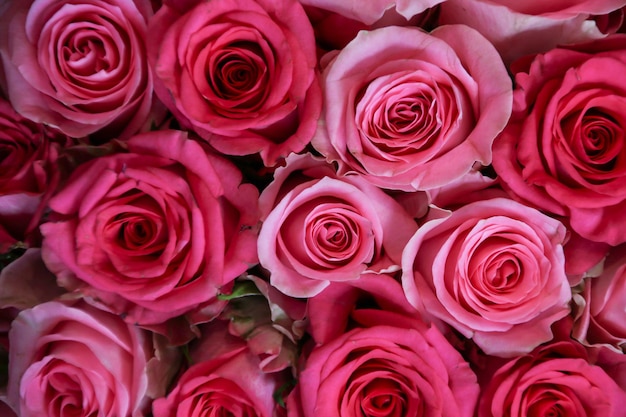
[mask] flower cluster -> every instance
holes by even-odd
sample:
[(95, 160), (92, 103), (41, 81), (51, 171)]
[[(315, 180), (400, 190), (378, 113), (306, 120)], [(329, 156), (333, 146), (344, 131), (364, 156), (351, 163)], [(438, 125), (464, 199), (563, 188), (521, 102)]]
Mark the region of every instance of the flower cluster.
[(623, 417), (626, 400), (626, 185), (626, 0), (531, 1), (487, 0), (16, 0), (0, 2), (0, 415), (15, 417), (183, 417), (202, 416), (271, 417), (439, 417), (572, 416)]

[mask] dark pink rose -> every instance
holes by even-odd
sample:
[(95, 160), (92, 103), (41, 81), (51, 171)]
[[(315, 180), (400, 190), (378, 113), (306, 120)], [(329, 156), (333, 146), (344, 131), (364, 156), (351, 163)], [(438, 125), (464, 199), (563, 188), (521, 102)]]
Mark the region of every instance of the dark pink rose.
[(593, 365), (581, 347), (571, 342), (563, 342), (547, 346), (511, 361), (499, 369), (482, 391), (477, 417), (547, 416), (619, 417), (624, 415), (624, 404), (626, 404), (626, 392), (599, 366)]
[(62, 417), (70, 415), (80, 417), (94, 416), (143, 417), (150, 405), (151, 397), (163, 392), (168, 380), (151, 378), (159, 368), (176, 367), (176, 362), (162, 363), (156, 358), (151, 336), (137, 327), (126, 323), (117, 316), (81, 303), (76, 304), (51, 301), (22, 312), (14, 321), (10, 334), (10, 344), (8, 398), (11, 405), (20, 417)]
[(607, 346), (619, 352), (626, 352), (626, 323), (624, 319), (624, 307), (626, 303), (626, 246), (622, 245), (611, 250), (603, 265), (602, 271), (596, 276), (590, 276), (583, 281), (582, 291), (573, 298), (576, 303), (576, 318), (573, 328), (572, 336), (583, 344), (593, 346)]
[(116, 136), (127, 137), (138, 131), (146, 121), (152, 104), (152, 81), (146, 58), (147, 19), (151, 12), (150, 0), (27, 0), (14, 2), (3, 17), (4, 34), (0, 47), (6, 79), (5, 89), (12, 104), (18, 112), (31, 120), (57, 128), (69, 136), (79, 137), (97, 133), (105, 138)]
[(566, 17), (581, 14), (605, 14), (620, 8), (626, 5), (626, 1), (622, 0), (561, 0), (555, 1), (533, 0), (518, 1), (514, 0), (480, 0), (493, 4), (504, 6), (517, 12), (529, 15), (545, 15), (553, 18)]
[(228, 292), (233, 280), (256, 262), (257, 204), (258, 192), (252, 184), (241, 184), (242, 175), (232, 163), (204, 149), (202, 145), (188, 138), (185, 132), (163, 130), (136, 135), (127, 141), (128, 152), (99, 158), (78, 167), (62, 190), (50, 200), (51, 220), (40, 227), (44, 238), (42, 250), (43, 258), (50, 270), (56, 274), (61, 285), (84, 295), (90, 300), (127, 317), (127, 321), (143, 324), (156, 324), (214, 302), (219, 293)]
[(408, 20), (434, 6), (446, 0), (402, 0), (398, 1), (378, 0), (373, 0), (366, 2), (361, 2), (357, 0), (334, 1), (332, 0), (299, 0), (302, 4), (334, 12), (349, 19), (354, 20), (370, 25), (378, 21), (390, 12), (399, 15)]
[(626, 103), (626, 81), (621, 77), (607, 77), (606, 74), (618, 74), (626, 70), (626, 35), (613, 35), (593, 43), (569, 48), (562, 47), (519, 63), (513, 68), (516, 75), (516, 86), (513, 115), (510, 123), (494, 144), (494, 167), (504, 185), (517, 199), (562, 219), (577, 233), (586, 239), (615, 245), (626, 241), (626, 229), (622, 225), (626, 219), (626, 118), (620, 110)]
[(9, 102), (0, 99), (0, 230), (4, 228), (4, 233), (0, 232), (0, 252), (4, 252), (15, 240), (26, 241), (30, 244), (37, 244), (37, 227), (50, 194), (54, 191), (59, 179), (57, 163), (60, 148), (64, 145), (67, 139), (54, 130), (33, 122), (17, 114)]
[(292, 152), (300, 152), (313, 136), (321, 107), (321, 93), (315, 72), (316, 62), (315, 42), (311, 25), (301, 5), (295, 0), (214, 0), (210, 2), (196, 0), (182, 1), (170, 0), (165, 3), (150, 22), (150, 59), (157, 78), (155, 87), (158, 95), (185, 128), (194, 130), (220, 152), (232, 155), (260, 154), (266, 165), (272, 165)]
[(529, 15), (514, 11), (504, 6), (487, 1), (463, 0), (448, 0), (440, 6), (439, 24), (465, 24), (477, 30), (495, 46), (507, 66), (515, 60), (528, 54), (544, 53), (558, 45), (581, 43), (605, 37), (606, 33), (602, 30), (606, 25), (594, 20), (587, 14), (576, 14), (560, 16)]
[(193, 417), (203, 415), (209, 416), (258, 417), (273, 417), (276, 406), (273, 396), (284, 380), (282, 375), (261, 372), (259, 358), (248, 350), (246, 343), (241, 339), (232, 336), (227, 332), (225, 322), (214, 322), (204, 327), (202, 340), (192, 348), (193, 365), (183, 373), (166, 397), (153, 401), (153, 417)]
[[(259, 263), (270, 272), (270, 283), (283, 293), (295, 297), (309, 297), (319, 293), (332, 282), (356, 280), (364, 273), (380, 273), (397, 271), (400, 267), (401, 255), (405, 244), (417, 228), (417, 224), (394, 199), (359, 176), (352, 175), (340, 177), (328, 172), (329, 166), (324, 162), (305, 155), (287, 158), (286, 172), (296, 172), (288, 182), (279, 181), (285, 176), (278, 169), (276, 175), (279, 180), (276, 187), (270, 186), (264, 191), (273, 196), (279, 187), (282, 198), (276, 199), (270, 212), (265, 216), (266, 199), (274, 200), (262, 195), (260, 205), (264, 216), (258, 242)], [(308, 179), (304, 174), (316, 175), (315, 179)], [(301, 172), (304, 164), (314, 165)]]
[(313, 146), (329, 160), (338, 162), (340, 174), (357, 173), (379, 187), (409, 191), (443, 186), (469, 172), (476, 162), (487, 165), (491, 162), (491, 144), (509, 119), (511, 104), (511, 81), (499, 56), (491, 44), (473, 29), (460, 25), (440, 27), (429, 34), (416, 28), (388, 27), (361, 33), (332, 59), (323, 72), (323, 86), (325, 97), (323, 120), (312, 142)]
[[(364, 326), (350, 331), (325, 344), (315, 347), (306, 362), (297, 382), (298, 401), (288, 403), (290, 416), (314, 417), (323, 416), (327, 417), (394, 416), (473, 417), (479, 390), (475, 375), (468, 364), (435, 327), (428, 327), (416, 320), (409, 319), (405, 316), (381, 311), (362, 311), (359, 319)], [(292, 408), (301, 401), (301, 410)]]
[(497, 198), (467, 204), (446, 217), (424, 223), (407, 245), (402, 260), (402, 282), (408, 301), (427, 317), (434, 317), (448, 323), (466, 337), (471, 339), (489, 355), (512, 356), (530, 351), (541, 343), (552, 340), (551, 324), (568, 314), (571, 291), (564, 268), (563, 244), (567, 230), (561, 223), (531, 208), (508, 199)]

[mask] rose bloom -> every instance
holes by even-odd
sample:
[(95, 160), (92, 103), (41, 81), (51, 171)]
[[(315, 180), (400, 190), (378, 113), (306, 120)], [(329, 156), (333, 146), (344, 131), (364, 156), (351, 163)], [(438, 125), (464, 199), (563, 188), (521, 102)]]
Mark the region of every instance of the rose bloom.
[(105, 140), (113, 136), (127, 137), (141, 129), (148, 116), (152, 103), (152, 81), (146, 58), (147, 19), (152, 12), (149, 0), (27, 0), (13, 2), (3, 16), (4, 40), (0, 45), (6, 79), (5, 90), (11, 102), (18, 112), (31, 120), (55, 127), (73, 138), (97, 133)]
[(563, 342), (543, 347), (534, 352), (511, 361), (499, 369), (482, 390), (477, 417), (539, 416), (616, 417), (623, 416), (626, 402), (626, 392), (600, 367), (590, 363), (582, 347), (571, 342)]
[(273, 417), (276, 406), (273, 396), (284, 381), (282, 374), (261, 372), (259, 358), (249, 350), (244, 340), (228, 335), (226, 323), (218, 320), (201, 328), (204, 335), (191, 349), (192, 366), (183, 373), (166, 397), (153, 401), (153, 417), (194, 417), (198, 416)]
[[(399, 271), (402, 252), (405, 244), (417, 228), (417, 224), (394, 199), (359, 176), (353, 175), (338, 178), (325, 162), (309, 156), (295, 156), (287, 159), (287, 171), (293, 174), (291, 179), (285, 179), (284, 173), (277, 171), (278, 184), (268, 186), (264, 193), (281, 195), (263, 221), (258, 242), (259, 263), (270, 272), (270, 283), (282, 292), (293, 297), (310, 297), (320, 292), (332, 282), (356, 280), (365, 272), (375, 273)], [(266, 210), (266, 199), (274, 200), (262, 195), (260, 206)], [(307, 181), (306, 174), (317, 177)]]
[(9, 362), (8, 402), (20, 417), (106, 416), (127, 417), (143, 417), (149, 407), (152, 396), (164, 391), (168, 381), (153, 378), (164, 368), (174, 365), (160, 362), (154, 355), (154, 347), (148, 333), (124, 322), (119, 317), (82, 303), (73, 304), (65, 302), (51, 301), (22, 312), (15, 320), (9, 335), (11, 344)]
[(123, 315), (130, 321), (142, 324), (158, 324), (213, 301), (220, 292), (228, 292), (233, 280), (256, 261), (257, 189), (250, 184), (241, 184), (242, 175), (233, 164), (219, 156), (206, 151), (199, 143), (187, 138), (184, 132), (163, 130), (134, 135), (127, 143), (128, 152), (98, 158), (78, 167), (63, 189), (50, 200), (51, 220), (41, 226), (43, 237), (42, 256), (49, 269), (57, 275), (60, 285), (83, 294), (92, 301)]
[(494, 168), (509, 192), (517, 199), (563, 219), (573, 230), (586, 239), (616, 245), (626, 240), (626, 228), (621, 226), (626, 220), (626, 119), (620, 110), (626, 103), (626, 83), (622, 77), (607, 77), (606, 74), (619, 74), (626, 70), (626, 35), (613, 35), (586, 45), (558, 48), (532, 59), (522, 60), (513, 68), (516, 75), (516, 83), (514, 111), (510, 124), (494, 144)]
[(360, 319), (365, 327), (356, 328), (325, 344), (316, 346), (307, 359), (296, 386), (297, 400), (288, 402), (288, 416), (293, 417), (327, 417), (388, 416), (473, 417), (479, 389), (475, 376), (468, 364), (435, 327), (428, 327), (416, 320), (409, 319), (405, 316), (377, 310), (362, 311)]
[(155, 87), (158, 95), (184, 127), (194, 130), (220, 152), (232, 155), (260, 154), (266, 165), (272, 165), (290, 153), (301, 151), (313, 136), (321, 108), (321, 93), (315, 73), (316, 61), (315, 42), (311, 25), (301, 5), (295, 0), (245, 0), (181, 1), (167, 0), (150, 23), (151, 40), (149, 54), (157, 78)]
[(407, 244), (402, 261), (402, 283), (409, 302), (428, 317), (436, 318), (448, 323), (474, 342), (489, 355), (512, 356), (527, 352), (552, 338), (551, 324), (568, 314), (571, 291), (564, 269), (563, 243), (566, 231), (561, 223), (531, 208), (508, 199), (498, 198), (467, 204), (446, 217), (424, 223)]
[(416, 28), (388, 27), (361, 33), (330, 61), (323, 72), (323, 86), (325, 97), (323, 120), (312, 142), (313, 146), (329, 160), (338, 162), (340, 174), (356, 172), (379, 187), (409, 191), (439, 187), (460, 177), (471, 170), (476, 162), (487, 165), (491, 162), (491, 144), (509, 119), (511, 104), (511, 81), (498, 54), (491, 44), (473, 29), (459, 25), (440, 27), (429, 34)]
[(576, 319), (573, 326), (572, 337), (586, 345), (595, 346), (601, 345), (610, 347), (618, 352), (623, 352), (626, 347), (626, 323), (624, 319), (624, 314), (626, 303), (626, 246), (622, 246), (612, 249), (604, 263), (602, 272), (597, 276), (588, 277), (584, 280), (582, 292), (574, 297), (576, 304)]

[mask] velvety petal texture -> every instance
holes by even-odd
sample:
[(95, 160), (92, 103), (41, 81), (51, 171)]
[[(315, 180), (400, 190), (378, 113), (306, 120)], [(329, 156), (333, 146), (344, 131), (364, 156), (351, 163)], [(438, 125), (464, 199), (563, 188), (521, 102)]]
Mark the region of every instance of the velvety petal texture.
[(496, 198), (467, 204), (443, 218), (430, 221), (421, 226), (407, 245), (403, 255), (403, 269), (402, 282), (408, 301), (427, 317), (440, 319), (454, 327), (466, 337), (471, 338), (486, 354), (509, 357), (528, 352), (540, 344), (552, 339), (551, 325), (568, 314), (571, 292), (564, 266), (563, 244), (565, 237), (565, 227), (557, 221), (533, 209), (508, 199)]
[(363, 31), (331, 60), (323, 72), (324, 110), (321, 124), (311, 144), (330, 161), (338, 162), (340, 174), (357, 173), (379, 187), (409, 191), (429, 189), (445, 185), (470, 171), (477, 162), (484, 165), (491, 163), (491, 145), (496, 136), (506, 124), (510, 115), (512, 95), (511, 81), (498, 54), (491, 44), (476, 31), (464, 25), (441, 26), (430, 33), (414, 28), (392, 26), (370, 31)]
[(258, 192), (254, 186), (241, 183), (241, 173), (232, 163), (204, 149), (202, 145), (188, 138), (185, 132), (164, 130), (137, 135), (127, 142), (128, 152), (99, 158), (80, 166), (65, 186), (49, 203), (54, 213), (41, 228), (44, 238), (42, 252), (47, 265), (57, 276), (61, 285), (85, 295), (131, 321), (142, 324), (157, 324), (213, 301), (220, 292), (228, 292), (233, 280), (256, 261), (257, 205)]

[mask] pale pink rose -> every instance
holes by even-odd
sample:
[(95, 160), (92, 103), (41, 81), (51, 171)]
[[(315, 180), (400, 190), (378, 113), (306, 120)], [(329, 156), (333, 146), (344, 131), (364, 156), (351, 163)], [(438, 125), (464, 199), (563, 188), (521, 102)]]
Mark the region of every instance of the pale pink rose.
[(78, 167), (62, 190), (50, 200), (51, 214), (48, 222), (41, 226), (43, 237), (42, 256), (50, 270), (56, 274), (60, 285), (84, 295), (90, 300), (126, 317), (129, 322), (144, 324), (157, 324), (215, 302), (218, 294), (229, 291), (234, 279), (256, 261), (257, 207), (258, 192), (252, 184), (241, 184), (242, 175), (231, 162), (205, 149), (201, 144), (190, 139), (182, 131), (164, 130), (136, 135), (127, 141), (128, 152), (98, 158)]
[(325, 344), (316, 346), (308, 357), (298, 380), (295, 393), (299, 398), (288, 403), (288, 415), (295, 417), (335, 417), (390, 416), (473, 417), (479, 390), (475, 375), (468, 364), (435, 327), (429, 327), (418, 321), (410, 319), (403, 315), (373, 310), (364, 310), (358, 319), (362, 327), (356, 328)]
[(499, 369), (482, 391), (477, 417), (545, 416), (620, 417), (624, 415), (624, 404), (626, 404), (626, 393), (602, 368), (591, 363), (582, 346), (569, 342), (560, 342), (542, 348), (511, 361)]
[(177, 364), (161, 363), (156, 357), (150, 335), (137, 327), (126, 323), (117, 316), (82, 303), (74, 304), (51, 301), (22, 312), (15, 320), (9, 335), (10, 343), (8, 401), (20, 417), (61, 417), (69, 415), (80, 417), (94, 416), (143, 417), (150, 405), (151, 397), (163, 391), (169, 381), (152, 379), (150, 375), (159, 368), (166, 368)]
[(127, 137), (138, 131), (146, 121), (152, 105), (152, 80), (146, 57), (147, 20), (152, 11), (149, 0), (26, 0), (13, 2), (2, 18), (3, 30), (0, 39), (0, 48), (6, 79), (4, 87), (10, 101), (18, 112), (31, 120), (57, 128), (69, 136), (78, 137), (94, 134), (105, 139), (117, 136)]
[(193, 417), (202, 415), (211, 416), (238, 416), (273, 417), (276, 406), (273, 396), (284, 381), (283, 375), (265, 373), (261, 371), (258, 357), (250, 352), (244, 340), (232, 336), (228, 333), (224, 322), (218, 321), (203, 327), (204, 337), (192, 347), (191, 356), (194, 364), (183, 373), (166, 397), (153, 401), (153, 417)]
[(397, 1), (383, 0), (373, 0), (365, 2), (357, 0), (347, 0), (343, 1), (329, 0), (298, 0), (304, 5), (310, 6), (334, 12), (349, 19), (355, 20), (370, 25), (378, 21), (390, 12), (394, 12), (408, 20), (432, 7), (447, 0), (401, 0)]
[[(525, 55), (545, 52), (558, 45), (580, 43), (605, 37), (606, 33), (600, 30), (607, 27), (590, 18), (589, 14), (574, 14), (557, 17), (538, 15), (531, 15), (520, 13), (503, 6), (489, 2), (470, 0), (448, 0), (440, 6), (439, 24), (465, 24), (477, 30), (494, 45), (507, 65)], [(543, 4), (549, 3), (544, 0)]]
[(626, 118), (620, 109), (626, 105), (626, 82), (623, 77), (606, 75), (626, 72), (626, 35), (616, 34), (589, 44), (557, 48), (543, 54), (519, 62), (512, 68), (517, 77), (513, 113), (510, 123), (494, 143), (494, 167), (504, 186), (515, 198), (559, 218), (585, 239), (615, 245), (626, 241), (626, 228), (622, 227), (626, 219)]
[(598, 275), (586, 278), (583, 282), (582, 292), (574, 297), (576, 304), (576, 319), (573, 326), (572, 337), (586, 345), (593, 346), (607, 346), (619, 352), (624, 352), (626, 348), (626, 323), (624, 319), (624, 306), (626, 306), (626, 246), (622, 245), (611, 250), (603, 265), (603, 269)]
[(552, 339), (551, 324), (568, 314), (571, 291), (564, 268), (563, 244), (567, 230), (561, 223), (531, 208), (508, 199), (497, 198), (467, 204), (446, 217), (424, 223), (407, 245), (402, 260), (402, 282), (408, 301), (427, 317), (432, 317), (448, 323), (466, 337), (471, 339), (488, 354), (508, 357), (528, 352), (540, 344)]
[(517, 12), (532, 15), (545, 15), (554, 18), (567, 17), (583, 13), (590, 14), (605, 14), (620, 8), (626, 5), (626, 0), (558, 0), (554, 1), (536, 0), (526, 0), (522, 1), (512, 0), (480, 0), (493, 4), (504, 6)]
[[(277, 169), (278, 187), (270, 185), (264, 192), (273, 195), (279, 187), (282, 196), (276, 200), (266, 217), (266, 197), (262, 194), (260, 206), (264, 216), (258, 242), (259, 263), (270, 272), (270, 283), (283, 293), (295, 297), (309, 297), (319, 293), (332, 282), (356, 280), (365, 272), (378, 273), (398, 271), (401, 259), (401, 254), (405, 244), (417, 228), (417, 224), (393, 198), (357, 175), (337, 177), (323, 161), (307, 156), (295, 156), (287, 158), (287, 172), (296, 172), (290, 180), (282, 183), (283, 174)], [(299, 168), (308, 161), (318, 166), (306, 169), (303, 173), (290, 167), (292, 164)], [(312, 180), (305, 175), (316, 175)]]
[(175, 115), (183, 127), (193, 130), (220, 152), (232, 155), (260, 154), (266, 166), (273, 165), (292, 152), (299, 152), (308, 144), (315, 130), (321, 107), (321, 93), (315, 70), (316, 62), (315, 42), (311, 25), (301, 5), (295, 0), (214, 0), (210, 2), (195, 0), (181, 1), (171, 0), (165, 2), (150, 22), (150, 33), (154, 35), (150, 42), (149, 57), (156, 76), (155, 87), (159, 97)]
[(511, 81), (501, 60), (493, 46), (476, 31), (468, 27), (451, 25), (426, 33), (417, 28), (389, 27), (361, 33), (332, 59), (323, 72), (323, 87), (325, 95), (325, 107), (319, 129), (312, 141), (313, 146), (329, 160), (338, 162), (340, 174), (357, 173), (379, 187), (409, 191), (440, 187), (466, 174), (477, 162), (484, 165), (491, 163), (491, 147), (493, 140), (506, 124), (510, 115), (512, 90)]

